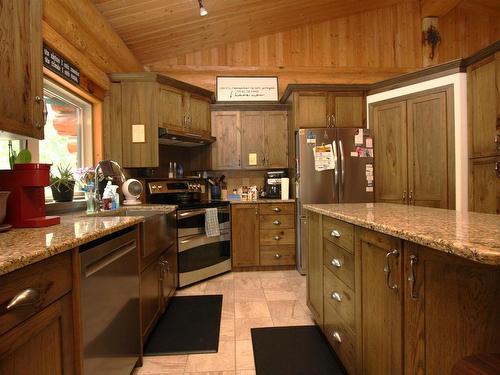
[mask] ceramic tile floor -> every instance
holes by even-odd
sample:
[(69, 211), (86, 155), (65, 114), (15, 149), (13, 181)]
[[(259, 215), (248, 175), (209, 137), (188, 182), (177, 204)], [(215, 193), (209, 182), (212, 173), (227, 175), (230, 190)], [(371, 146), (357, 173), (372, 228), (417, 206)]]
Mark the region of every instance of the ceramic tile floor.
[(225, 274), (178, 291), (176, 295), (182, 295), (223, 294), (223, 309), (222, 314), (219, 347), (218, 353), (151, 357), (144, 357), (144, 366), (135, 370), (134, 375), (188, 374), (197, 375), (255, 375), (252, 344), (250, 329), (256, 327), (288, 326), (297, 325), (310, 325), (314, 324), (306, 304), (306, 278), (294, 270), (282, 271), (234, 272)]

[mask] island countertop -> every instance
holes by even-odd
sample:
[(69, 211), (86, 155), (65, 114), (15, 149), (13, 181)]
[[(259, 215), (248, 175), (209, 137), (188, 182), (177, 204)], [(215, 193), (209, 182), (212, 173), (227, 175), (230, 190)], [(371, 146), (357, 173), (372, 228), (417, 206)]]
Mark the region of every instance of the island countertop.
[(500, 266), (500, 216), (495, 215), (470, 212), (462, 212), (451, 210), (383, 203), (359, 203), (355, 204), (304, 204), (305, 209), (376, 231), (406, 240), (481, 263)]
[[(88, 216), (83, 212), (61, 215), (61, 224), (39, 228), (16, 228), (0, 234), (0, 275), (5, 274), (71, 249), (83, 244), (128, 227), (135, 225), (144, 221), (144, 216), (113, 216), (119, 213), (115, 211), (109, 211), (98, 214), (100, 216)], [(126, 208), (142, 210), (153, 210), (168, 213), (176, 209), (176, 206), (156, 205), (141, 205)]]

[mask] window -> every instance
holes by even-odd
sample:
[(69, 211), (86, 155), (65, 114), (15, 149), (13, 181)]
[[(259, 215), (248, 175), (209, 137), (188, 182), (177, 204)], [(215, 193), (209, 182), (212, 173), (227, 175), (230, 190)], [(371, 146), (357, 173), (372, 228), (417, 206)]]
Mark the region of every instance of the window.
[(13, 150), (17, 153), (23, 148), (24, 148), (25, 142), (19, 140), (1, 139), (0, 140), (0, 169), (10, 169), (9, 156), (9, 143), (10, 143)]
[[(44, 98), (48, 110), (44, 139), (29, 146), (33, 154), (38, 154), (39, 163), (53, 163), (52, 172), (57, 172), (57, 166), (70, 166), (73, 171), (81, 167), (93, 165), (92, 156), (92, 105), (63, 88), (46, 79), (44, 83)], [(46, 198), (51, 201), (52, 197), (50, 188), (46, 188)], [(75, 198), (82, 195), (76, 185), (75, 192)]]

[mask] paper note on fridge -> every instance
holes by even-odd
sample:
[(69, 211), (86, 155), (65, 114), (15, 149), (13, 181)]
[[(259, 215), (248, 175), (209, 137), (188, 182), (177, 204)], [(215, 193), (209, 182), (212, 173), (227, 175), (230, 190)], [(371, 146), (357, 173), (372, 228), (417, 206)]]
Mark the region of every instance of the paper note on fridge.
[(363, 145), (363, 129), (357, 129), (356, 133), (355, 134), (355, 145)]
[(315, 171), (322, 171), (335, 169), (336, 160), (334, 155), (332, 145), (328, 144), (314, 147), (313, 149), (315, 164)]

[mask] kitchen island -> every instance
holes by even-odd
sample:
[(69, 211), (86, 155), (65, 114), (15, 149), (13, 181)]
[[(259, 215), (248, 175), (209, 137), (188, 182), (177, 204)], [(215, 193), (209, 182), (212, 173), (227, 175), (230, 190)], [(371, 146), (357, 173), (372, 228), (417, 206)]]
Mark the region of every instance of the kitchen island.
[(498, 352), (500, 348), (500, 321), (500, 217), (493, 215), (391, 204), (373, 203), (369, 204), (321, 204), (305, 205), (309, 222), (308, 287), (308, 305), (328, 340), (350, 373), (390, 374), (439, 373), (450, 373), (454, 365), (465, 356), (481, 352)]

